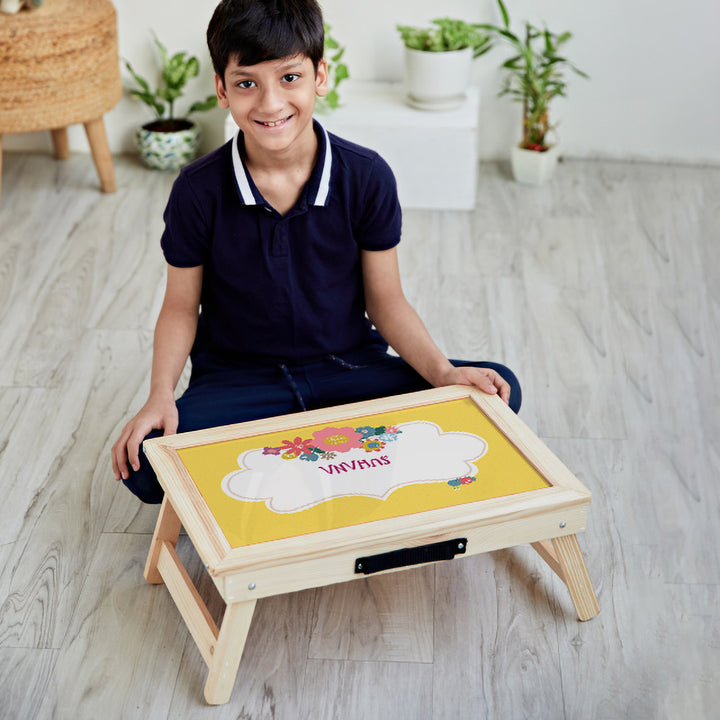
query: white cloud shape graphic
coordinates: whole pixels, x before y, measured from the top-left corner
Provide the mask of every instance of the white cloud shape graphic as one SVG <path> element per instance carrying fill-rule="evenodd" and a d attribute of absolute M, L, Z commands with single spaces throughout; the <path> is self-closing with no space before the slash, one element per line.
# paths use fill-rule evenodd
<path fill-rule="evenodd" d="M 395 490 L 406 485 L 444 482 L 477 473 L 472 463 L 487 452 L 487 441 L 476 435 L 464 432 L 444 432 L 434 422 L 414 421 L 396 425 L 402 432 L 395 441 L 386 443 L 380 451 L 357 449 L 337 453 L 334 459 L 311 462 L 298 459 L 287 460 L 277 455 L 265 455 L 262 449 L 247 450 L 237 458 L 240 469 L 225 476 L 221 483 L 222 490 L 230 497 L 245 501 L 265 501 L 268 508 L 277 513 L 291 513 L 306 509 L 330 499 L 346 496 L 364 496 L 385 499 Z"/>

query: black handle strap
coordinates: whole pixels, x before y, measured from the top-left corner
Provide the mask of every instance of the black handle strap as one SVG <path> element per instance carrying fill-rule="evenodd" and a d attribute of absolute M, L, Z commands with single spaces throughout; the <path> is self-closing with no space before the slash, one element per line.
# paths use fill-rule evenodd
<path fill-rule="evenodd" d="M 367 575 L 385 570 L 444 560 L 451 560 L 458 554 L 466 553 L 467 541 L 466 537 L 445 541 L 412 548 L 408 548 L 370 556 L 358 558 L 355 562 L 355 574 L 361 573 Z"/>

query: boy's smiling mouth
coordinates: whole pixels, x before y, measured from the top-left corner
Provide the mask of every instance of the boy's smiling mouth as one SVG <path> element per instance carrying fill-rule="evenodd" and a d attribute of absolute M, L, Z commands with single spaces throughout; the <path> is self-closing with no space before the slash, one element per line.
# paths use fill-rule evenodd
<path fill-rule="evenodd" d="M 284 125 L 286 123 L 293 117 L 291 115 L 276 121 L 269 121 L 265 122 L 261 121 L 255 121 L 259 124 L 263 126 L 272 128 Z"/>

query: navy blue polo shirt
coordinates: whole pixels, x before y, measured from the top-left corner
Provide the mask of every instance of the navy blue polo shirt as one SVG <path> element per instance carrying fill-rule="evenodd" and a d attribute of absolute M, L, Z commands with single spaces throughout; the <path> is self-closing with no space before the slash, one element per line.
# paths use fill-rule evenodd
<path fill-rule="evenodd" d="M 243 136 L 239 131 L 233 140 L 183 169 L 174 184 L 164 215 L 165 227 L 161 243 L 168 264 L 179 267 L 203 266 L 201 312 L 192 356 L 230 364 L 257 359 L 301 361 L 382 341 L 366 318 L 360 257 L 360 250 L 386 250 L 398 244 L 401 232 L 401 214 L 394 176 L 387 164 L 377 153 L 327 133 L 316 121 L 314 127 L 319 143 L 318 161 L 295 206 L 282 217 L 261 196 L 242 160 Z"/>

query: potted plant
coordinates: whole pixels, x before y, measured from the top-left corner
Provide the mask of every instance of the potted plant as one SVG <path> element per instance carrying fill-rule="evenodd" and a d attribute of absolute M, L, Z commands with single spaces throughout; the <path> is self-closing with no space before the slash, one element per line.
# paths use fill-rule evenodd
<path fill-rule="evenodd" d="M 340 104 L 340 99 L 338 88 L 343 81 L 349 78 L 349 69 L 342 59 L 346 49 L 331 35 L 331 26 L 324 24 L 324 55 L 328 69 L 328 91 L 325 96 L 316 98 L 316 110 L 323 113 L 336 109 Z"/>
<path fill-rule="evenodd" d="M 0 12 L 10 14 L 14 14 L 25 8 L 31 9 L 41 7 L 44 0 L 0 0 Z"/>
<path fill-rule="evenodd" d="M 156 169 L 177 169 L 188 163 L 195 157 L 200 138 L 200 127 L 188 118 L 192 113 L 207 111 L 217 106 L 216 94 L 209 95 L 205 100 L 193 103 L 183 117 L 176 117 L 175 102 L 182 97 L 187 82 L 199 74 L 199 62 L 197 57 L 180 52 L 170 56 L 165 46 L 154 35 L 154 41 L 161 58 L 161 80 L 154 91 L 146 80 L 137 74 L 129 62 L 124 63 L 138 87 L 129 92 L 150 107 L 157 118 L 137 129 L 135 139 L 142 160 L 149 167 Z"/>
<path fill-rule="evenodd" d="M 583 77 L 589 77 L 559 53 L 560 49 L 572 36 L 570 32 L 555 34 L 546 28 L 542 30 L 526 22 L 524 39 L 510 31 L 510 18 L 502 0 L 497 0 L 503 23 L 502 27 L 486 24 L 481 25 L 484 29 L 501 37 L 513 48 L 515 54 L 501 65 L 507 74 L 499 96 L 509 95 L 514 100 L 523 103 L 522 139 L 518 146 L 512 148 L 512 166 L 515 180 L 531 184 L 541 184 L 553 173 L 559 153 L 558 145 L 549 143 L 548 133 L 556 127 L 549 122 L 549 105 L 553 98 L 566 95 L 565 71 L 570 70 Z"/>
<path fill-rule="evenodd" d="M 472 60 L 486 53 L 491 47 L 491 37 L 481 26 L 450 18 L 432 19 L 432 27 L 422 28 L 403 25 L 396 26 L 405 47 L 405 79 L 408 103 L 415 108 L 426 110 L 451 110 L 463 104 L 470 81 L 470 72 Z"/>

